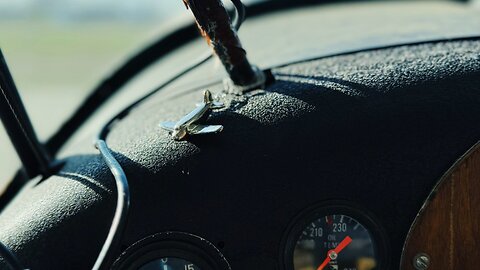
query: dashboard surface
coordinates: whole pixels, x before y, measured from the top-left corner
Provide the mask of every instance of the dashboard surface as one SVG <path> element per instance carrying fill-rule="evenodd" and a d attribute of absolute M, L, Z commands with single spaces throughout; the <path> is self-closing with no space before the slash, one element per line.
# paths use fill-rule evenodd
<path fill-rule="evenodd" d="M 299 235 L 309 228 L 305 220 L 325 229 L 346 216 L 351 218 L 351 225 L 340 225 L 341 233 L 352 232 L 357 223 L 367 231 L 359 236 L 375 244 L 370 255 L 382 269 L 398 269 L 404 242 L 411 224 L 432 188 L 443 173 L 480 138 L 480 41 L 476 37 L 465 38 L 446 34 L 445 40 L 393 46 L 381 43 L 387 47 L 327 56 L 306 60 L 269 69 L 274 81 L 264 89 L 241 96 L 223 92 L 223 85 L 216 80 L 221 74 L 205 66 L 143 102 L 117 123 L 108 134 L 107 143 L 126 172 L 131 191 L 131 206 L 121 246 L 117 254 L 119 264 L 147 244 L 167 239 L 191 255 L 206 253 L 195 259 L 211 264 L 227 262 L 232 269 L 289 269 Z M 97 118 L 91 135 L 66 147 L 62 154 L 65 164 L 58 174 L 47 179 L 31 181 L 0 214 L 0 240 L 11 248 L 30 269 L 87 269 L 92 266 L 109 229 L 115 205 L 115 186 L 109 170 L 91 144 L 91 138 L 99 129 Z M 208 87 L 227 107 L 210 115 L 208 123 L 224 125 L 224 132 L 212 136 L 194 137 L 186 141 L 176 142 L 157 125 L 162 121 L 176 120 L 192 110 Z M 295 17 L 308 13 L 304 19 L 314 18 L 313 11 L 296 9 L 288 12 L 271 14 L 272 26 L 276 15 L 286 21 L 288 15 Z M 316 47 L 321 38 L 306 34 L 304 49 Z M 461 7 L 454 12 L 454 17 L 474 21 Z M 337 247 L 349 235 L 339 234 L 327 252 Z M 263 49 L 270 51 L 292 43 L 274 43 Z M 272 65 L 292 61 L 287 55 L 284 59 L 273 59 Z M 193 43 L 179 49 L 178 54 L 197 45 Z M 434 4 L 436 13 L 442 11 L 441 5 Z M 302 45 L 292 45 L 291 49 L 302 50 Z M 262 24 L 261 17 L 250 23 Z M 245 48 L 254 50 L 247 40 Z M 158 256 L 182 256 L 176 253 Z"/>

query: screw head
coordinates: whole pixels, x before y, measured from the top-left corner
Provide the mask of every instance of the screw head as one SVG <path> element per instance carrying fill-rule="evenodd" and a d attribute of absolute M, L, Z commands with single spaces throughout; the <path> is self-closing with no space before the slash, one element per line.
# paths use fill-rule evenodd
<path fill-rule="evenodd" d="M 338 254 L 334 251 L 332 249 L 332 251 L 328 253 L 328 257 L 329 256 L 331 260 L 336 260 L 338 256 Z"/>
<path fill-rule="evenodd" d="M 427 254 L 423 253 L 420 253 L 416 255 L 413 260 L 413 265 L 415 269 L 420 270 L 427 270 L 430 264 L 430 258 Z"/>

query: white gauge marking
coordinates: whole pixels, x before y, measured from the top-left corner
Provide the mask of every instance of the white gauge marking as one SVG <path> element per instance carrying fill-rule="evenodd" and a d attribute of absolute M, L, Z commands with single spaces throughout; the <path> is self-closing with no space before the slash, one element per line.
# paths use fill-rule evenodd
<path fill-rule="evenodd" d="M 360 225 L 361 224 L 357 222 L 357 226 L 356 224 L 353 229 L 356 230 Z"/>

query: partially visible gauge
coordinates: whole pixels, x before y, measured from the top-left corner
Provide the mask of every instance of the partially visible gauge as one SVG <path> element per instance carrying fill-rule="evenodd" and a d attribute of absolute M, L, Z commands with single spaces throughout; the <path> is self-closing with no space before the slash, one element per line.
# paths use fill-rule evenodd
<path fill-rule="evenodd" d="M 336 202 L 328 206 L 322 205 L 308 211 L 299 217 L 293 226 L 287 239 L 284 257 L 285 269 L 290 270 L 374 270 L 386 268 L 386 246 L 384 236 L 378 226 L 369 215 L 350 204 Z"/>
<path fill-rule="evenodd" d="M 145 238 L 137 242 L 128 248 L 121 255 L 114 264 L 112 269 L 145 270 L 229 270 L 231 269 L 227 261 L 216 247 L 205 239 L 191 234 L 178 232 L 167 232 L 153 235 Z"/>
<path fill-rule="evenodd" d="M 197 266 L 193 263 L 187 260 L 178 258 L 171 257 L 167 257 L 165 258 L 161 258 L 147 263 L 140 267 L 139 270 L 194 270 L 200 270 L 201 268 Z"/>
<path fill-rule="evenodd" d="M 376 253 L 374 249 L 374 241 L 368 230 L 357 220 L 347 215 L 339 214 L 333 214 L 320 217 L 309 224 L 301 233 L 295 244 L 293 255 L 293 264 L 295 270 L 300 270 L 315 269 L 319 270 L 334 269 L 354 269 L 369 270 L 376 269 L 377 263 Z"/>

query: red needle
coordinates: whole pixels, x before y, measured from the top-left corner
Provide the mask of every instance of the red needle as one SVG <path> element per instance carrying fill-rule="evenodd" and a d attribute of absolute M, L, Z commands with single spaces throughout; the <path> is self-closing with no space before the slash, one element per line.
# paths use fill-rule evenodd
<path fill-rule="evenodd" d="M 339 253 L 347 246 L 352 242 L 352 239 L 348 236 L 346 236 L 337 246 L 334 250 L 334 252 L 338 254 Z"/>
<path fill-rule="evenodd" d="M 330 261 L 331 260 L 329 256 L 327 254 L 327 257 L 323 262 L 318 268 L 317 270 L 323 270 L 325 267 Z"/>
<path fill-rule="evenodd" d="M 327 256 L 327 257 L 317 269 L 318 270 L 323 270 L 328 264 L 331 260 L 330 254 L 333 252 L 337 254 L 337 255 L 347 246 L 352 242 L 352 239 L 348 236 L 346 236 L 337 246 L 335 249 L 328 251 Z"/>

